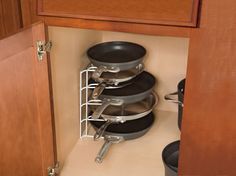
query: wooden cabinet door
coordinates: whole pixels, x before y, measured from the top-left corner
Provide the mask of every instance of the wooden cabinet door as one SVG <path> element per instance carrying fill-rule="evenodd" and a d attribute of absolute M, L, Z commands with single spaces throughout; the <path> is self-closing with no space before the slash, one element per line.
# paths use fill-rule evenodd
<path fill-rule="evenodd" d="M 166 25 L 181 26 L 196 26 L 198 9 L 199 0 L 138 0 L 137 1 L 131 0 L 70 0 L 38 0 L 38 9 L 39 15 L 70 18 L 90 19 L 94 20 L 126 22 L 133 23 Z"/>
<path fill-rule="evenodd" d="M 38 61 L 36 54 L 36 40 L 45 40 L 44 29 L 44 24 L 37 24 L 28 29 L 0 41 L 0 126 L 0 176 L 47 176 L 47 167 L 54 165 L 53 132 L 49 89 L 48 68 L 46 55 L 42 61 Z"/>
<path fill-rule="evenodd" d="M 202 6 L 202 12 L 200 28 L 191 32 L 191 36 L 189 54 L 187 80 L 186 84 L 184 113 L 181 134 L 181 139 L 179 173 L 180 176 L 236 176 L 235 164 L 236 158 L 236 105 L 235 101 L 236 97 L 236 11 L 236 0 L 230 0 L 223 1 L 217 0 L 204 0 Z"/>

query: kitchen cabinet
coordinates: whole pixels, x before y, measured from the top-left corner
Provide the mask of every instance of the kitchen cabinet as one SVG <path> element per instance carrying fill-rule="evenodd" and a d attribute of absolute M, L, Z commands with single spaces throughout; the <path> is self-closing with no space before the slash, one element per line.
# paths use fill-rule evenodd
<path fill-rule="evenodd" d="M 187 77 L 185 107 L 181 138 L 180 175 L 221 175 L 234 176 L 236 173 L 234 162 L 236 158 L 236 131 L 235 124 L 236 120 L 234 114 L 236 113 L 235 104 L 233 100 L 236 96 L 236 91 L 235 73 L 236 67 L 235 63 L 236 51 L 235 39 L 236 28 L 235 19 L 236 15 L 235 8 L 236 2 L 232 0 L 223 1 L 212 1 L 203 1 L 202 8 L 202 15 L 199 30 L 192 31 L 190 37 L 190 41 Z"/>
<path fill-rule="evenodd" d="M 214 1 L 206 0 L 202 2 L 201 17 L 199 28 L 193 28 L 185 35 L 190 37 L 186 87 L 183 122 L 181 136 L 181 145 L 179 169 L 179 175 L 225 175 L 232 176 L 236 175 L 234 167 L 236 142 L 235 114 L 235 105 L 234 98 L 236 97 L 235 70 L 235 28 L 235 0 L 219 1 Z M 14 134 L 6 133 L 6 129 L 10 126 L 15 124 L 7 120 L 7 116 L 14 122 L 19 125 L 13 117 L 37 117 L 36 121 L 40 123 L 34 128 L 34 123 L 28 119 L 24 120 L 25 123 L 30 121 L 32 126 L 29 129 L 38 129 L 46 124 L 48 127 L 37 132 L 32 138 L 36 140 L 34 145 L 36 148 L 29 151 L 35 151 L 39 157 L 37 169 L 32 167 L 33 171 L 42 169 L 46 173 L 45 169 L 49 166 L 53 164 L 53 147 L 52 122 L 50 112 L 50 101 L 49 91 L 51 88 L 48 84 L 48 75 L 46 58 L 40 63 L 34 55 L 33 60 L 23 61 L 19 63 L 19 59 L 5 57 L 13 55 L 0 53 L 1 77 L 1 119 L 4 119 L 1 128 L 1 146 L 6 146 L 0 156 L 10 158 L 3 154 L 11 153 L 17 156 L 8 146 L 12 146 L 17 139 L 13 138 L 22 129 L 18 126 L 10 129 L 17 129 Z M 71 26 L 75 27 L 121 31 L 151 34 L 158 34 L 159 32 L 147 32 L 147 27 L 142 27 L 130 22 L 129 26 L 141 27 L 143 29 L 134 28 L 131 30 L 115 27 L 114 23 L 122 26 L 123 22 L 110 22 L 104 23 L 93 19 L 85 20 L 76 19 L 76 21 L 69 16 L 68 19 L 55 17 L 44 17 L 45 23 L 58 25 L 57 22 L 66 27 L 72 22 Z M 85 48 L 94 43 L 101 40 L 99 32 L 91 36 L 90 29 L 86 33 L 91 41 L 83 46 Z M 162 35 L 172 33 L 172 27 L 158 28 L 158 30 L 163 30 Z M 18 110 L 26 109 L 21 107 L 23 105 L 22 100 L 32 106 L 27 106 L 29 109 L 22 113 Z M 34 37 L 27 46 L 34 46 L 38 37 Z M 61 72 L 57 72 L 57 80 L 63 79 L 65 75 Z M 62 87 L 60 91 L 57 85 L 54 89 L 54 94 L 58 91 L 65 92 L 66 87 Z M 77 65 L 76 69 L 82 68 L 86 64 L 84 60 L 79 58 L 83 64 Z M 66 70 L 60 63 L 59 67 L 69 75 L 71 74 L 70 69 Z M 1 41 L 1 48 L 4 52 L 7 46 L 5 42 Z M 7 175 L 9 170 L 0 170 L 1 175 Z M 54 103 L 61 101 L 60 97 L 54 96 Z M 24 99 L 28 95 L 36 98 L 32 100 Z M 62 123 L 71 129 L 67 121 L 55 123 Z M 64 48 L 66 52 L 67 50 L 76 47 L 70 44 L 68 48 Z M 36 152 L 38 146 L 44 147 L 40 152 Z M 52 67 L 52 71 L 58 66 L 56 62 Z M 181 27 L 178 27 L 180 34 L 184 34 Z M 62 44 L 69 37 L 61 38 Z M 21 93 L 15 90 L 16 87 L 22 89 Z M 31 79 L 24 76 L 31 73 Z M 72 85 L 73 90 L 78 88 L 77 85 Z M 23 40 L 19 40 L 22 47 L 24 45 Z M 65 54 L 60 57 L 71 58 Z M 44 159 L 48 159 L 48 162 L 40 162 Z M 36 32 L 33 29 L 29 36 Z M 47 142 L 42 142 L 41 139 L 47 139 Z M 59 43 L 55 43 L 55 47 L 59 47 Z M 20 56 L 25 52 L 21 52 L 16 56 Z M 31 115 L 34 111 L 39 115 Z M 28 167 L 31 163 L 24 162 Z M 22 84 L 22 80 L 29 84 Z M 67 63 L 61 59 L 61 63 Z M 30 68 L 35 70 L 29 72 Z M 26 96 L 21 98 L 20 94 Z M 25 170 L 23 166 L 17 165 Z M 54 81 L 54 86 L 58 82 Z M 41 122 L 41 120 L 46 120 L 46 122 Z M 51 154 L 49 158 L 46 154 Z M 27 59 L 27 56 L 21 58 Z M 65 101 L 66 104 L 71 101 Z M 10 141 L 5 144 L 4 141 Z M 88 38 L 83 39 L 85 42 Z M 82 43 L 79 39 L 77 42 Z M 33 51 L 36 52 L 35 46 Z M 74 36 L 70 36 L 72 40 Z M 14 41 L 11 43 L 19 43 Z M 175 63 L 171 66 L 175 67 Z M 41 112 L 41 108 L 45 109 Z M 25 139 L 25 142 L 30 141 Z"/>
<path fill-rule="evenodd" d="M 161 152 L 165 145 L 175 140 L 179 139 L 179 131 L 177 127 L 177 107 L 163 100 L 164 94 L 174 91 L 179 80 L 185 77 L 188 51 L 188 39 L 184 38 L 164 37 L 113 32 L 70 28 L 49 26 L 49 37 L 53 44 L 50 54 L 52 75 L 52 79 L 56 128 L 57 134 L 58 158 L 61 163 L 65 161 L 61 175 L 76 175 L 80 174 L 89 176 L 97 174 L 106 175 L 114 173 L 119 174 L 120 168 L 123 168 L 123 173 L 128 172 L 132 175 L 140 176 L 148 170 L 152 170 L 150 176 L 157 174 L 163 175 L 164 169 L 161 158 Z M 158 94 L 160 100 L 157 107 L 154 112 L 156 115 L 156 122 L 148 133 L 140 139 L 124 142 L 117 145 L 113 145 L 102 165 L 98 165 L 93 161 L 102 144 L 102 140 L 94 142 L 91 138 L 84 137 L 78 140 L 80 131 L 79 126 L 82 127 L 84 123 L 79 123 L 80 112 L 79 107 L 79 94 L 78 90 L 79 86 L 79 72 L 85 68 L 89 61 L 85 53 L 88 48 L 97 43 L 110 41 L 112 40 L 124 40 L 139 43 L 147 49 L 148 53 L 144 60 L 145 69 L 154 75 L 158 81 L 154 89 Z M 138 170 L 133 167 L 136 160 L 139 160 L 137 164 Z M 176 65 L 170 70 L 168 66 L 172 64 Z M 133 165 L 126 164 L 128 159 Z M 91 129 L 88 134 L 93 134 Z M 164 111 L 170 111 L 169 113 Z"/>
<path fill-rule="evenodd" d="M 71 0 L 67 1 L 57 0 L 53 1 L 41 0 L 21 0 L 23 2 L 22 8 L 25 24 L 29 24 L 33 19 L 38 18 L 44 20 L 47 25 L 85 28 L 88 29 L 105 30 L 125 32 L 171 36 L 181 36 L 185 37 L 189 35 L 189 30 L 193 27 L 197 27 L 198 14 L 199 10 L 199 0 L 162 0 L 146 1 L 142 0 L 136 1 L 127 0 L 129 1 L 120 0 L 116 1 L 112 0 L 92 1 L 94 0 L 85 1 Z M 31 9 L 31 17 L 29 14 L 29 6 Z M 38 14 L 35 14 L 36 9 Z M 37 9 L 36 8 L 37 3 Z"/>
<path fill-rule="evenodd" d="M 13 33 L 20 29 L 23 25 L 22 23 L 21 14 L 20 1 L 18 0 L 0 0 L 0 38 L 2 38 L 5 36 Z"/>
<path fill-rule="evenodd" d="M 151 1 L 139 0 L 140 1 L 122 0 L 113 1 L 105 0 L 96 1 L 90 0 L 85 1 L 71 0 L 67 1 L 57 0 L 52 1 L 46 0 L 38 0 L 38 14 L 46 16 L 54 16 L 66 18 L 73 18 L 88 19 L 110 21 L 118 21 L 132 23 L 140 23 L 158 25 L 188 26 L 196 27 L 198 7 L 198 0 L 184 0 L 180 1 L 176 0 L 155 0 Z"/>

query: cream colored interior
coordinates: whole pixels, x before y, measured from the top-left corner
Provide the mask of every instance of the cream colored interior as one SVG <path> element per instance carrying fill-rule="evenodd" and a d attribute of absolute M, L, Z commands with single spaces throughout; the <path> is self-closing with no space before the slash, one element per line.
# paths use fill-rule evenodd
<path fill-rule="evenodd" d="M 82 30 L 69 28 L 49 27 L 49 37 L 53 44 L 52 50 L 50 54 L 51 62 L 53 91 L 54 105 L 55 119 L 56 131 L 56 136 L 58 155 L 58 159 L 62 164 L 72 149 L 79 137 L 79 76 L 80 70 L 84 68 L 89 62 L 85 55 L 87 48 L 96 43 L 102 41 L 102 33 L 88 30 Z"/>
<path fill-rule="evenodd" d="M 156 85 L 155 90 L 160 97 L 160 101 L 156 110 L 160 111 L 156 124 L 149 136 L 150 140 L 159 140 L 159 142 L 151 142 L 148 148 L 143 150 L 142 157 L 142 162 L 146 158 L 149 162 L 156 159 L 160 163 L 162 162 L 159 155 L 155 159 L 155 154 L 160 155 L 160 152 L 167 143 L 179 138 L 179 133 L 177 127 L 177 105 L 163 101 L 163 96 L 168 93 L 176 91 L 176 87 L 179 81 L 185 77 L 187 64 L 188 48 L 189 40 L 186 38 L 162 37 L 113 32 L 87 30 L 57 27 L 49 27 L 49 37 L 53 44 L 53 48 L 51 52 L 52 75 L 54 104 L 58 155 L 58 160 L 63 164 L 65 161 L 65 168 L 62 174 L 64 176 L 77 175 L 70 170 L 80 168 L 81 175 L 91 176 L 96 174 L 90 173 L 100 171 L 102 174 L 96 173 L 100 176 L 112 175 L 112 167 L 114 170 L 119 169 L 109 164 L 110 158 L 101 166 L 92 166 L 88 162 L 95 162 L 92 159 L 101 146 L 101 142 L 97 143 L 89 141 L 81 141 L 79 138 L 79 73 L 89 62 L 85 52 L 91 46 L 97 43 L 102 42 L 115 40 L 136 42 L 144 46 L 147 50 L 147 54 L 145 58 L 145 69 L 153 74 L 159 82 Z M 111 160 L 122 163 L 123 159 L 132 160 L 124 157 L 119 157 Z M 152 168 L 156 166 L 161 173 L 163 173 L 163 169 L 162 165 L 154 165 Z M 108 172 L 101 171 L 106 166 L 111 168 Z M 166 124 L 166 128 L 161 127 L 158 122 Z M 157 153 L 149 153 L 156 148 L 158 148 Z M 149 151 L 146 155 L 154 155 L 150 158 L 145 155 L 145 151 Z M 142 171 L 140 169 L 139 173 L 133 174 L 137 176 L 141 175 Z M 146 142 L 145 135 L 140 143 Z M 140 145 L 137 139 L 135 145 Z M 121 146 L 126 144 L 119 144 L 115 147 Z M 125 145 L 134 145 L 132 142 Z M 157 172 L 154 168 L 153 173 Z M 90 172 L 84 170 L 92 170 Z M 83 157 L 85 161 L 83 163 Z M 158 133 L 156 137 L 156 132 Z"/>

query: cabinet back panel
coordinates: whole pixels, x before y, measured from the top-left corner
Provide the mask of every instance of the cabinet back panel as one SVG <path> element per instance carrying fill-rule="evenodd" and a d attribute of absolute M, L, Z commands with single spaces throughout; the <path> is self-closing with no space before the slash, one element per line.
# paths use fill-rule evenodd
<path fill-rule="evenodd" d="M 158 110 L 169 111 L 177 112 L 177 105 L 173 103 L 168 102 L 163 99 L 164 95 L 177 91 L 177 85 L 179 81 L 183 79 L 186 75 L 187 63 L 189 38 L 167 37 L 154 36 L 146 35 L 141 35 L 125 33 L 113 32 L 103 32 L 103 42 L 116 40 L 119 41 L 127 41 L 134 42 L 140 44 L 146 48 L 147 52 L 144 60 L 145 70 L 151 73 L 156 77 L 157 81 L 155 88 L 155 91 L 159 94 Z"/>

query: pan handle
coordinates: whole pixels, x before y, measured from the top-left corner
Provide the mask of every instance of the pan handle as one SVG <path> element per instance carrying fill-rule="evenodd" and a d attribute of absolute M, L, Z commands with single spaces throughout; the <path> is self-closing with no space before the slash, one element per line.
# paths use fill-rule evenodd
<path fill-rule="evenodd" d="M 105 89 L 106 85 L 106 83 L 101 83 L 96 87 L 95 88 L 93 91 L 92 96 L 93 99 L 97 99 L 103 91 Z"/>
<path fill-rule="evenodd" d="M 120 71 L 121 70 L 117 67 L 112 67 L 108 68 L 107 66 L 100 66 L 96 69 L 95 70 L 92 75 L 92 77 L 94 80 L 98 80 L 102 74 L 103 72 L 107 72 L 116 73 Z"/>
<path fill-rule="evenodd" d="M 113 143 L 118 143 L 124 140 L 123 137 L 115 136 L 105 136 L 105 142 L 100 150 L 97 155 L 95 159 L 95 162 L 99 163 L 100 164 L 101 164 L 110 147 Z"/>
<path fill-rule="evenodd" d="M 118 100 L 117 98 L 117 100 L 113 99 L 104 99 L 102 103 L 102 105 L 98 106 L 98 107 L 94 112 L 92 115 L 93 120 L 94 119 L 98 119 L 106 108 L 110 105 L 118 105 L 116 106 L 124 104 L 123 103 L 123 101 L 122 100 Z"/>
<path fill-rule="evenodd" d="M 95 141 L 99 139 L 104 133 L 106 129 L 109 125 L 113 123 L 113 121 L 109 120 L 107 120 L 96 132 L 94 135 L 94 139 Z"/>
<path fill-rule="evenodd" d="M 95 159 L 95 162 L 99 163 L 100 164 L 101 164 L 103 160 L 111 145 L 113 144 L 112 141 L 110 141 L 106 140 L 102 147 L 97 155 Z"/>
<path fill-rule="evenodd" d="M 176 98 L 177 94 L 178 96 L 178 92 L 173 92 L 175 93 L 171 93 L 164 96 L 164 99 L 167 101 L 178 104 L 183 107 L 184 107 L 184 106 L 183 102 L 182 102 L 177 99 Z"/>

